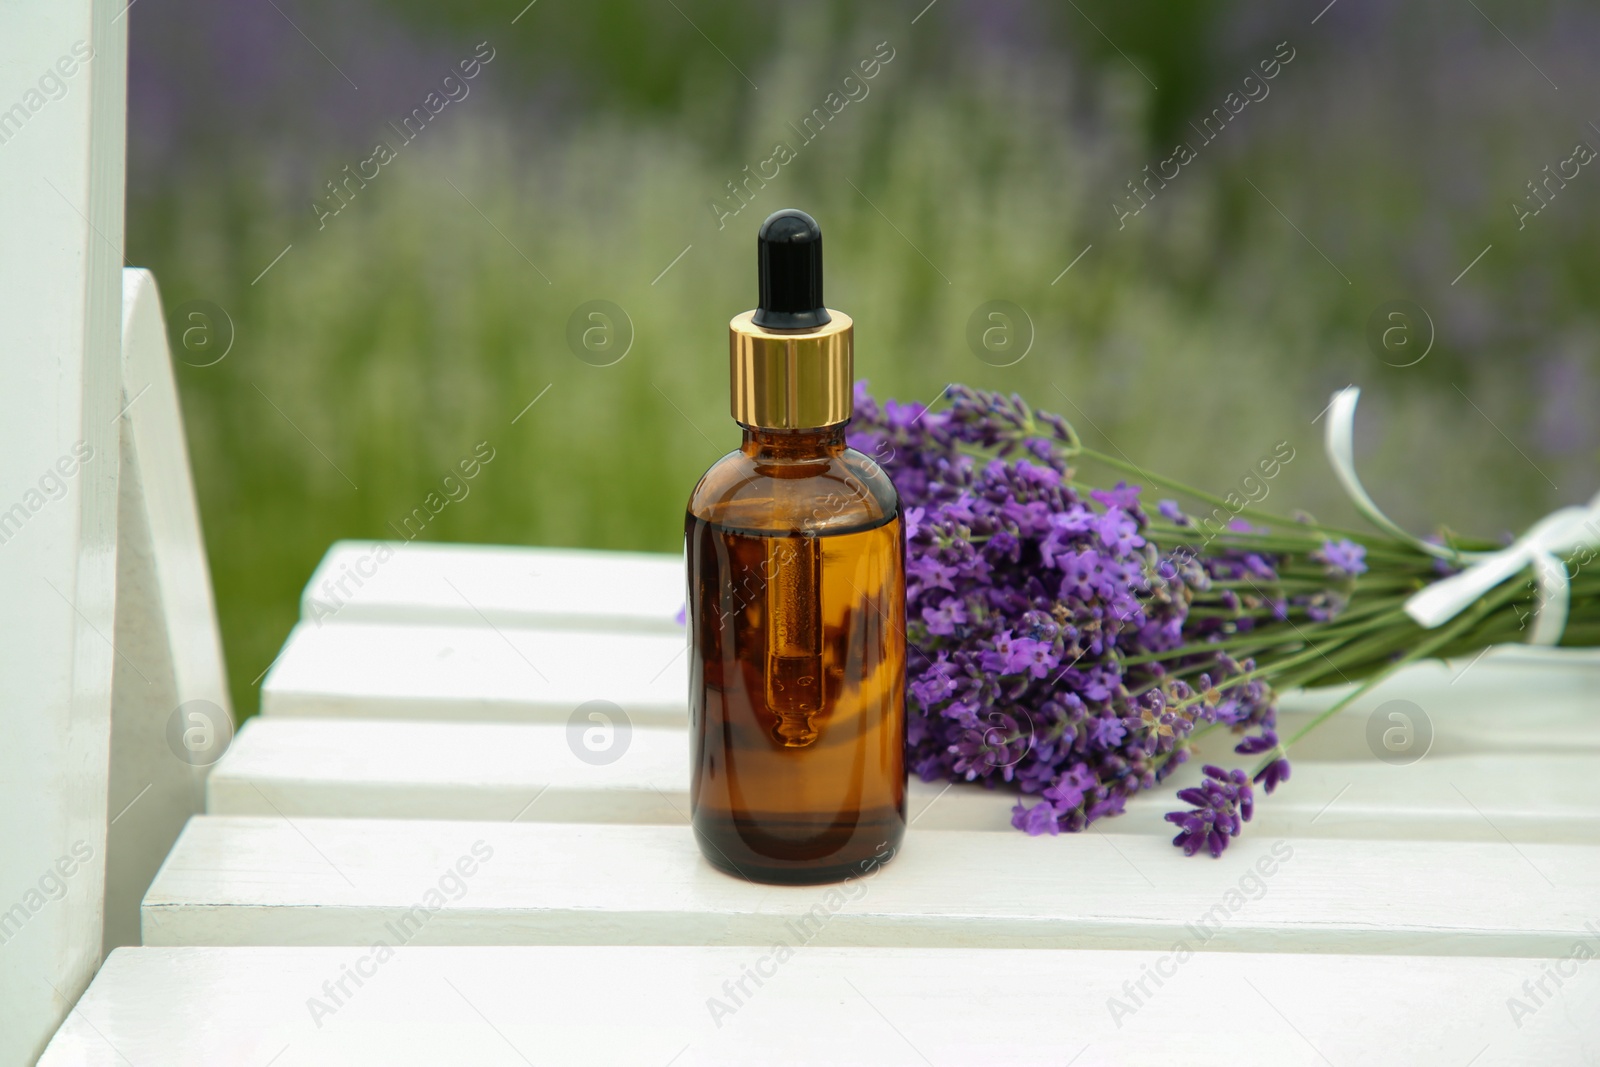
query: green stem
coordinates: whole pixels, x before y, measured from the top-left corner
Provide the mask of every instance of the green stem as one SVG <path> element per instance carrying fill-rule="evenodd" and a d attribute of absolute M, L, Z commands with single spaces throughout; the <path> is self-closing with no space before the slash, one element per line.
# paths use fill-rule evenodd
<path fill-rule="evenodd" d="M 1325 578 L 1309 577 L 1286 577 L 1280 574 L 1276 580 L 1254 580 L 1246 579 L 1232 580 L 1212 579 L 1207 589 L 1228 589 L 1263 594 L 1266 590 L 1287 589 L 1320 591 L 1335 588 L 1337 584 Z M 1399 584 L 1407 579 L 1384 581 L 1384 576 L 1370 582 L 1363 578 L 1359 580 L 1362 588 L 1377 587 L 1381 588 Z"/>
<path fill-rule="evenodd" d="M 1304 652 L 1291 655 L 1270 665 L 1243 672 L 1223 680 L 1219 688 L 1228 689 L 1258 678 L 1267 678 L 1274 673 L 1296 664 L 1311 656 L 1318 656 L 1324 654 L 1319 650 L 1312 649 Z M 1178 711 L 1204 701 L 1204 694 L 1197 694 L 1193 697 L 1168 706 L 1168 711 Z"/>
<path fill-rule="evenodd" d="M 1296 554 L 1303 556 L 1320 547 L 1327 538 L 1319 528 L 1301 527 L 1307 531 L 1305 537 L 1287 536 L 1276 532 L 1254 533 L 1226 531 L 1208 535 L 1193 528 L 1152 522 L 1144 530 L 1164 549 L 1201 542 L 1200 549 L 1215 545 L 1243 551 L 1256 551 L 1279 555 Z M 1391 543 L 1368 542 L 1363 544 L 1368 558 L 1406 566 L 1418 572 L 1432 574 L 1433 558 L 1418 551 Z"/>
<path fill-rule="evenodd" d="M 1512 599 L 1510 594 L 1498 591 L 1487 595 L 1441 631 L 1437 636 L 1418 644 L 1390 665 L 1374 674 L 1350 693 L 1314 717 L 1288 740 L 1280 745 L 1278 752 L 1285 752 L 1319 725 L 1403 667 L 1430 656 L 1433 652 L 1469 629 L 1495 608 Z M 1275 751 L 1257 767 L 1257 772 L 1278 756 Z"/>
<path fill-rule="evenodd" d="M 1224 498 L 1154 474 L 1139 466 L 1091 449 L 1080 447 L 1079 454 L 1124 472 L 1136 475 L 1148 482 L 1226 509 L 1231 516 L 1240 518 L 1253 517 L 1259 521 L 1295 527 L 1306 528 L 1306 523 L 1249 506 L 1235 511 Z M 1384 535 L 1347 530 L 1339 527 L 1318 523 L 1311 527 L 1322 532 L 1357 539 L 1362 543 L 1374 538 L 1393 540 Z"/>
<path fill-rule="evenodd" d="M 1182 659 L 1215 651 L 1233 652 L 1243 650 L 1245 655 L 1286 646 L 1305 646 L 1308 640 L 1304 627 L 1272 625 L 1218 641 L 1196 642 L 1167 650 L 1122 658 L 1121 663 L 1131 665 Z M 1381 623 L 1408 618 L 1400 605 L 1376 603 L 1364 606 L 1358 619 L 1346 618 L 1352 609 L 1348 609 L 1335 620 L 1315 626 L 1315 633 L 1324 638 L 1342 638 L 1367 632 Z"/>

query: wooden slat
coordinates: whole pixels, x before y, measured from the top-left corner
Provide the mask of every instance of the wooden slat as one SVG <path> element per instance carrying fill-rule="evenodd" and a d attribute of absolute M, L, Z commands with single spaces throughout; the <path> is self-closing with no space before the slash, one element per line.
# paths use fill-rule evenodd
<path fill-rule="evenodd" d="M 579 703 L 602 698 L 621 706 L 635 724 L 686 722 L 687 666 L 684 633 L 654 634 L 477 626 L 439 626 L 334 622 L 298 624 L 262 686 L 262 712 L 271 715 L 475 721 L 565 722 Z M 1582 655 L 1553 660 L 1510 650 L 1488 654 L 1476 665 L 1422 664 L 1387 681 L 1297 748 L 1299 758 L 1371 759 L 1366 730 L 1369 717 L 1393 700 L 1409 701 L 1409 710 L 1430 722 L 1435 754 L 1600 752 L 1600 718 L 1593 695 L 1600 678 L 1600 660 Z M 1285 694 L 1283 719 L 1285 736 L 1338 697 L 1339 690 Z"/>
<path fill-rule="evenodd" d="M 899 858 L 872 877 L 841 888 L 758 886 L 717 872 L 700 858 L 687 827 L 200 816 L 191 821 L 144 900 L 145 944 L 368 944 L 443 881 L 460 898 L 432 914 L 416 933 L 418 944 L 767 944 L 814 908 L 838 907 L 815 937 L 820 944 L 912 947 L 1083 947 L 1164 950 L 1209 915 L 1218 928 L 1208 947 L 1249 951 L 1558 956 L 1591 933 L 1600 892 L 1600 846 L 1251 838 L 1217 860 L 1186 858 L 1159 838 L 1093 834 L 1038 840 L 1023 835 L 913 829 Z M 465 881 L 453 873 L 476 849 L 481 862 Z"/>
<path fill-rule="evenodd" d="M 1389 725 L 1388 712 L 1396 710 L 1434 731 L 1430 756 L 1523 753 L 1581 753 L 1600 758 L 1600 649 L 1545 649 L 1511 644 L 1490 649 L 1475 660 L 1419 663 L 1399 672 L 1354 702 L 1345 713 L 1321 726 L 1298 750 L 1314 750 L 1318 758 L 1365 760 L 1373 755 L 1366 729 L 1374 715 Z M 1311 690 L 1283 692 L 1278 705 L 1285 737 L 1352 690 L 1353 685 Z"/>
<path fill-rule="evenodd" d="M 678 555 L 565 549 L 343 540 L 332 545 L 302 595 L 302 618 L 314 622 L 418 623 L 445 626 L 571 629 L 678 634 L 683 630 L 675 617 L 684 599 L 683 561 Z M 1512 644 L 1462 662 L 1421 664 L 1405 671 L 1356 705 L 1369 710 L 1393 698 L 1415 701 L 1430 715 L 1465 703 L 1499 707 L 1508 699 L 1529 706 L 1536 721 L 1579 702 L 1587 707 L 1600 674 L 1600 650 L 1542 649 Z M 1346 693 L 1349 687 L 1283 693 L 1281 704 L 1286 720 L 1301 721 Z M 1514 727 L 1488 736 L 1477 730 L 1473 743 L 1524 750 L 1537 732 Z M 1574 740 L 1600 750 L 1600 724 Z M 395 554 L 381 563 L 377 557 L 386 550 Z M 1586 727 L 1600 721 L 1596 715 L 1586 717 Z M 473 697 L 469 686 L 462 689 L 463 700 Z"/>
<path fill-rule="evenodd" d="M 302 594 L 302 618 L 309 621 L 402 622 L 436 625 L 481 625 L 485 619 L 497 626 L 562 629 L 571 628 L 676 633 L 682 630 L 675 617 L 685 601 L 684 563 L 680 555 L 553 548 L 349 540 L 334 543 L 315 571 Z M 1553 699 L 1562 700 L 1579 694 L 1600 676 L 1600 651 L 1553 650 L 1514 645 L 1496 649 L 1480 660 L 1421 665 L 1385 687 L 1385 698 L 1431 696 L 1471 676 L 1471 688 L 1489 685 L 1524 689 L 1530 677 Z M 1345 690 L 1327 689 L 1305 694 L 1285 694 L 1284 707 L 1296 710 L 1318 709 Z M 385 551 L 394 553 L 386 561 L 377 560 Z"/>
<path fill-rule="evenodd" d="M 1516 643 L 1491 647 L 1468 659 L 1447 661 L 1427 661 L 1408 667 L 1382 685 L 1383 698 L 1423 699 L 1490 688 L 1505 695 L 1526 699 L 1538 697 L 1563 702 L 1591 695 L 1596 682 L 1600 680 L 1600 648 L 1548 648 Z M 1351 684 L 1311 690 L 1296 690 L 1283 694 L 1282 706 L 1311 711 L 1355 688 Z"/>
<path fill-rule="evenodd" d="M 621 708 L 633 724 L 686 721 L 687 671 L 684 634 L 613 633 L 580 630 L 552 631 L 494 626 L 458 627 L 304 622 L 298 625 L 262 685 L 263 714 L 380 718 L 566 722 L 575 709 L 591 700 L 606 700 Z"/>
<path fill-rule="evenodd" d="M 1541 959 L 1202 953 L 1178 963 L 1164 952 L 803 948 L 780 964 L 762 948 L 644 947 L 465 947 L 404 949 L 381 964 L 364 948 L 324 948 L 140 948 L 115 951 L 42 1060 L 41 1067 L 160 1064 L 164 1067 L 359 1065 L 579 1063 L 588 1065 L 806 1063 L 889 1065 L 1168 1063 L 1212 1067 L 1252 1064 L 1576 1064 L 1600 1043 L 1600 984 L 1586 977 L 1555 987 L 1533 1013 L 1513 1018 L 1505 1004 L 1549 965 Z M 1146 994 L 1133 1001 L 1122 985 L 1144 979 Z M 322 986 L 343 979 L 346 992 L 330 1000 Z M 370 975 L 359 986 L 344 976 L 359 967 Z M 1157 965 L 1169 974 L 1159 984 L 1147 977 Z M 713 1000 L 734 1010 L 713 1016 Z M 1113 998 L 1130 1009 L 1113 1014 Z"/>
<path fill-rule="evenodd" d="M 593 766 L 575 755 L 566 726 L 259 718 L 250 721 L 209 777 L 208 811 L 213 814 L 539 821 L 682 823 L 688 809 L 688 733 L 680 727 L 637 727 L 628 735 L 615 762 Z M 1297 761 L 1292 779 L 1272 796 L 1260 798 L 1250 832 L 1255 835 L 1600 843 L 1600 794 L 1592 788 L 1593 756 L 1541 755 L 1430 757 L 1409 766 L 1390 766 L 1371 759 L 1346 762 Z M 1014 832 L 1009 821 L 1015 793 L 911 780 L 910 815 L 919 828 Z M 1203 742 L 1199 757 L 1160 790 L 1135 799 L 1125 815 L 1098 824 L 1105 833 L 1172 834 L 1162 815 L 1181 806 L 1172 794 L 1195 777 L 1207 751 Z"/>
<path fill-rule="evenodd" d="M 339 541 L 332 546 L 309 581 L 302 596 L 302 616 L 306 621 L 377 622 L 478 625 L 485 622 L 504 627 L 590 628 L 668 634 L 682 632 L 675 617 L 683 605 L 685 593 L 684 565 L 681 556 L 649 553 L 408 542 Z"/>
<path fill-rule="evenodd" d="M 684 728 L 642 726 L 613 738 L 623 754 L 610 764 L 589 764 L 575 756 L 565 724 L 441 723 L 255 717 L 247 724 L 208 779 L 208 812 L 226 814 L 444 819 L 683 823 L 687 809 L 688 745 Z"/>

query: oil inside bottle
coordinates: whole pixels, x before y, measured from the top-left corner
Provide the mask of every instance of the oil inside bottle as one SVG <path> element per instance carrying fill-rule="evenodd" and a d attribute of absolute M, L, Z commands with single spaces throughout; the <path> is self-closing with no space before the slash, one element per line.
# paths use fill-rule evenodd
<path fill-rule="evenodd" d="M 813 532 L 738 530 L 689 514 L 686 525 L 692 602 L 686 615 L 697 628 L 691 686 L 694 828 L 707 859 L 731 873 L 760 881 L 802 883 L 838 880 L 898 847 L 905 824 L 903 551 L 899 515 L 872 526 Z"/>

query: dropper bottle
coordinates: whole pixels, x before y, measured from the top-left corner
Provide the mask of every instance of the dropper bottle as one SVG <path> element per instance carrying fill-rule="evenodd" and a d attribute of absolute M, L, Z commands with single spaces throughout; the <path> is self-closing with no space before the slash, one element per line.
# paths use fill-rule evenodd
<path fill-rule="evenodd" d="M 810 215 L 790 208 L 766 218 L 757 237 L 758 306 L 729 322 L 732 418 L 744 429 L 741 447 L 718 461 L 694 488 L 686 516 L 691 671 L 692 823 L 703 854 L 716 867 L 746 879 L 791 884 L 832 881 L 868 875 L 897 851 L 905 825 L 904 703 L 905 663 L 903 530 L 898 496 L 884 471 L 844 442 L 853 397 L 853 321 L 823 303 L 822 232 Z"/>

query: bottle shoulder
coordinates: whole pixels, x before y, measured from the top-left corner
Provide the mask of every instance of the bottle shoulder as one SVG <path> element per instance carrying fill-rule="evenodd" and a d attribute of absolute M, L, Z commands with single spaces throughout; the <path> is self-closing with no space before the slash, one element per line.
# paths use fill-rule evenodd
<path fill-rule="evenodd" d="M 868 456 L 852 448 L 801 460 L 763 461 L 739 449 L 721 458 L 702 477 L 689 498 L 688 514 L 695 519 L 753 532 L 785 532 L 834 533 L 879 526 L 899 516 L 899 498 L 888 475 Z"/>

